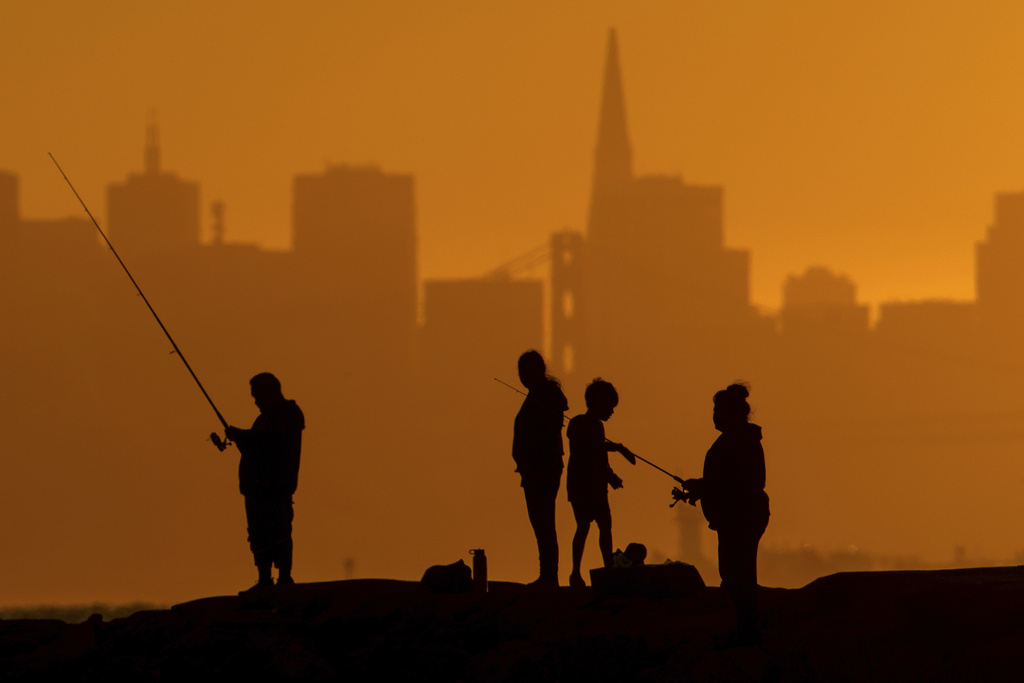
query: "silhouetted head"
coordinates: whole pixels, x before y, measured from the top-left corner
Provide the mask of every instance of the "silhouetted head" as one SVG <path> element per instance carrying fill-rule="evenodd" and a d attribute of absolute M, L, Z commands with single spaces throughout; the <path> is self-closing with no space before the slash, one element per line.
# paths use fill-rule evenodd
<path fill-rule="evenodd" d="M 605 421 L 612 415 L 619 400 L 617 392 L 612 384 L 599 378 L 595 378 L 585 390 L 585 400 L 588 412 Z"/>
<path fill-rule="evenodd" d="M 263 412 L 284 400 L 279 380 L 271 373 L 264 372 L 256 375 L 250 379 L 251 394 L 258 408 Z"/>
<path fill-rule="evenodd" d="M 529 389 L 536 387 L 546 378 L 546 365 L 544 359 L 538 351 L 532 349 L 523 353 L 518 360 L 518 371 L 521 383 Z"/>
<path fill-rule="evenodd" d="M 714 396 L 713 422 L 716 429 L 723 432 L 733 429 L 748 422 L 750 411 L 750 407 L 746 399 L 749 395 L 749 390 L 747 386 L 742 384 L 731 384 L 726 389 L 717 392 Z"/>

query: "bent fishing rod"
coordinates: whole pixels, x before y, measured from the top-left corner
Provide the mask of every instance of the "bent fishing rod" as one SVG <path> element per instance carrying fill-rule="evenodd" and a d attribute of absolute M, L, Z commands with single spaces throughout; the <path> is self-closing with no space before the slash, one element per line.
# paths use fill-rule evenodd
<path fill-rule="evenodd" d="M 670 477 L 680 484 L 684 484 L 684 480 L 681 478 L 671 473 L 652 462 L 630 451 L 631 454 L 637 459 L 649 465 Z M 492 378 L 496 381 L 524 396 L 528 395 L 512 385 L 505 382 L 497 378 Z M 605 441 L 609 443 L 616 443 L 606 438 Z M 563 423 L 565 419 L 565 415 L 563 413 Z"/>
<path fill-rule="evenodd" d="M 52 154 L 48 153 L 50 157 L 98 231 L 106 244 L 117 260 L 158 324 L 171 344 L 174 352 L 181 360 L 204 396 L 216 414 L 218 419 L 226 430 L 229 425 L 215 405 L 188 362 L 138 284 L 77 191 Z M 211 432 L 210 439 L 221 452 L 231 443 L 226 437 L 222 439 L 216 432 Z"/>

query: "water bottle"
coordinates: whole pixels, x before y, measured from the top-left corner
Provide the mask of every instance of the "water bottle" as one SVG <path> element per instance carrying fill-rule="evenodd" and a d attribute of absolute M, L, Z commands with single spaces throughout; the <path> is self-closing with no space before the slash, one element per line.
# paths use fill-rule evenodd
<path fill-rule="evenodd" d="M 484 549 L 474 549 L 469 552 L 473 555 L 472 566 L 473 564 L 473 580 L 475 592 L 487 592 L 488 588 L 487 567 L 487 560 Z"/>

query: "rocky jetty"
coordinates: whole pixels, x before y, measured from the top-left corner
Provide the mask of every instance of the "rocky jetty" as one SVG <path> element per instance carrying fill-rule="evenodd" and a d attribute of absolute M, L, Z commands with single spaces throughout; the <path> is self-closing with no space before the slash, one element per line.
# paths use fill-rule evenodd
<path fill-rule="evenodd" d="M 800 589 L 760 589 L 763 643 L 756 647 L 729 647 L 725 635 L 732 629 L 732 607 L 720 588 L 700 588 L 683 595 L 651 596 L 650 585 L 633 596 L 620 585 L 612 595 L 562 588 L 545 590 L 514 583 L 492 583 L 489 593 L 435 594 L 417 582 L 361 580 L 295 585 L 232 596 L 207 598 L 107 621 L 97 616 L 76 625 L 57 620 L 0 619 L 0 677 L 4 680 L 204 680 L 229 676 L 247 680 L 654 681 L 800 681 L 1021 680 L 1024 634 L 1024 567 L 940 571 L 843 573 L 821 578 Z"/>

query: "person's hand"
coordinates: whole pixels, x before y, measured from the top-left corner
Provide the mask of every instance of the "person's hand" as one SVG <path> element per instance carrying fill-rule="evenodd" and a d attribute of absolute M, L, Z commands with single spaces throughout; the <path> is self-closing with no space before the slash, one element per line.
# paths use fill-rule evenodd
<path fill-rule="evenodd" d="M 694 507 L 700 496 L 695 492 L 691 490 L 685 490 L 675 486 L 672 491 L 672 495 L 676 502 L 683 501 Z"/>
<path fill-rule="evenodd" d="M 630 464 L 635 465 L 636 463 L 636 456 L 627 448 L 623 444 L 618 444 L 619 448 L 619 452 L 623 455 Z"/>
<path fill-rule="evenodd" d="M 229 426 L 225 428 L 225 434 L 227 438 L 232 441 L 237 441 L 238 436 L 243 430 L 233 426 Z"/>
<path fill-rule="evenodd" d="M 609 477 L 609 483 L 613 489 L 620 489 L 623 487 L 623 483 L 622 479 L 615 474 L 610 472 Z"/>

